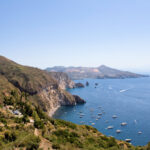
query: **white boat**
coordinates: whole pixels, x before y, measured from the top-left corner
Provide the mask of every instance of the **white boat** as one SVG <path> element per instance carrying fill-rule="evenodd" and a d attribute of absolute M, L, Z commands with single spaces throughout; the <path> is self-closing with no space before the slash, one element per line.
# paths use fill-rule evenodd
<path fill-rule="evenodd" d="M 120 90 L 120 93 L 127 91 L 125 88 L 124 90 Z"/>
<path fill-rule="evenodd" d="M 131 142 L 133 140 L 131 139 L 125 139 L 126 142 Z"/>
<path fill-rule="evenodd" d="M 130 89 L 124 89 L 120 90 L 120 93 L 125 92 L 133 88 L 128 88 Z"/>
<path fill-rule="evenodd" d="M 95 125 L 95 123 L 92 123 L 92 125 Z"/>
<path fill-rule="evenodd" d="M 128 124 L 126 122 L 122 122 L 121 125 L 122 126 L 126 126 Z"/>
<path fill-rule="evenodd" d="M 113 129 L 115 127 L 111 126 L 108 126 L 107 129 Z"/>
<path fill-rule="evenodd" d="M 112 118 L 115 119 L 118 117 L 115 115 L 113 115 Z"/>
<path fill-rule="evenodd" d="M 141 130 L 140 132 L 139 130 L 138 134 L 142 134 Z"/>
<path fill-rule="evenodd" d="M 116 130 L 116 133 L 121 133 L 121 130 Z"/>

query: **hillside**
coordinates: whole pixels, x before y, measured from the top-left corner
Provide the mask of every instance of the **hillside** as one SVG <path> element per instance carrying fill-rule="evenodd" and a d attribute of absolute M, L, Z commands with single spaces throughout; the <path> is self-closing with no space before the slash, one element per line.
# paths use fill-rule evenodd
<path fill-rule="evenodd" d="M 47 72 L 41 70 L 36 68 L 28 67 L 20 65 L 6 58 L 1 56 L 0 59 L 0 149 L 3 150 L 52 150 L 56 149 L 65 150 L 121 150 L 146 150 L 150 149 L 150 144 L 146 146 L 142 147 L 135 147 L 128 143 L 121 141 L 115 139 L 111 137 L 107 137 L 99 132 L 94 128 L 90 126 L 84 125 L 77 125 L 66 121 L 54 119 L 50 118 L 50 114 L 61 105 L 74 105 L 77 103 L 85 103 L 79 96 L 74 96 L 70 94 L 61 88 L 60 88 L 58 80 L 57 80 Z M 57 75 L 57 79 L 59 78 L 59 73 L 56 73 L 55 76 Z"/>
<path fill-rule="evenodd" d="M 37 106 L 31 103 L 29 97 L 23 93 L 18 93 L 17 91 L 13 90 L 9 96 L 4 96 L 3 103 L 0 108 L 0 149 L 3 150 L 56 150 L 54 149 L 61 150 L 71 150 L 69 149 L 76 150 L 149 150 L 150 144 L 146 146 L 142 147 L 135 147 L 128 143 L 114 139 L 113 137 L 107 137 L 99 132 L 94 128 L 90 126 L 84 125 L 77 125 L 70 122 L 65 121 L 61 120 L 53 119 L 48 116 Z"/>
<path fill-rule="evenodd" d="M 70 78 L 72 79 L 76 79 L 91 78 L 97 78 L 101 79 L 106 78 L 132 78 L 145 77 L 145 75 L 142 75 L 133 73 L 126 71 L 122 71 L 108 67 L 104 65 L 101 66 L 96 68 L 92 67 L 94 68 L 86 67 L 63 67 L 59 66 L 57 67 L 47 68 L 46 70 L 50 72 L 62 72 L 67 73 Z"/>
<path fill-rule="evenodd" d="M 59 107 L 62 105 L 76 105 L 77 102 L 75 97 L 60 87 L 58 81 L 53 78 L 49 72 L 44 71 L 37 68 L 29 67 L 20 65 L 4 57 L 0 56 L 0 74 L 1 78 L 0 81 L 1 86 L 0 89 L 0 93 L 5 93 L 9 94 L 10 90 L 17 89 L 18 91 L 28 93 L 32 102 L 38 105 L 45 111 L 50 115 Z M 4 94 L 0 94 L 0 100 L 1 100 Z M 6 90 L 8 91 L 3 91 Z"/>

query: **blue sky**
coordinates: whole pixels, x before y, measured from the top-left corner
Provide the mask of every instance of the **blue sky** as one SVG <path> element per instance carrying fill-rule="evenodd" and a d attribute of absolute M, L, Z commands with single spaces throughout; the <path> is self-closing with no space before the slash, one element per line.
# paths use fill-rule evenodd
<path fill-rule="evenodd" d="M 103 64 L 120 69 L 150 72 L 150 0 L 6 0 L 0 0 L 0 54 L 24 65 L 35 66 L 41 68 L 45 68 L 51 66 L 63 65 L 66 66 L 98 66 Z"/>

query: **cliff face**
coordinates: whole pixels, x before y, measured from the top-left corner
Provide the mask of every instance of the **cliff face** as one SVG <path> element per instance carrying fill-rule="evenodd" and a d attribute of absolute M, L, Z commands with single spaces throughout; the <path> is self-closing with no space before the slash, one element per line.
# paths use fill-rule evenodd
<path fill-rule="evenodd" d="M 50 72 L 50 74 L 54 79 L 58 81 L 60 88 L 64 89 L 71 88 L 75 88 L 75 83 L 70 79 L 66 73 L 60 72 Z"/>
<path fill-rule="evenodd" d="M 79 102 L 73 95 L 62 89 L 68 88 L 66 87 L 71 87 L 75 84 L 70 80 L 69 81 L 68 77 L 63 74 L 59 73 L 53 74 L 53 75 L 45 71 L 41 70 L 37 68 L 22 66 L 1 56 L 0 57 L 0 76 L 2 76 L 11 86 L 10 90 L 7 91 L 11 92 L 12 89 L 19 90 L 19 91 L 28 93 L 32 102 L 39 106 L 46 112 L 50 115 L 59 107 L 62 105 L 77 105 L 75 104 Z M 5 84 L 4 80 L 0 80 L 0 85 Z M 0 94 L 1 98 L 1 102 L 2 100 L 2 95 Z M 57 79 L 56 81 L 56 77 L 57 75 Z M 0 90 L 1 94 L 2 90 Z"/>

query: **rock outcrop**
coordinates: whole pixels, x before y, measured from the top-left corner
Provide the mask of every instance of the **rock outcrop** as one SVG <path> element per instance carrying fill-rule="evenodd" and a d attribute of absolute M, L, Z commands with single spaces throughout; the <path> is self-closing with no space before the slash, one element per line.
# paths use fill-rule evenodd
<path fill-rule="evenodd" d="M 77 104 L 82 104 L 86 103 L 86 101 L 79 97 L 80 96 L 74 95 L 73 95 Z"/>
<path fill-rule="evenodd" d="M 81 83 L 76 83 L 75 86 L 77 88 L 84 88 L 84 85 Z"/>

